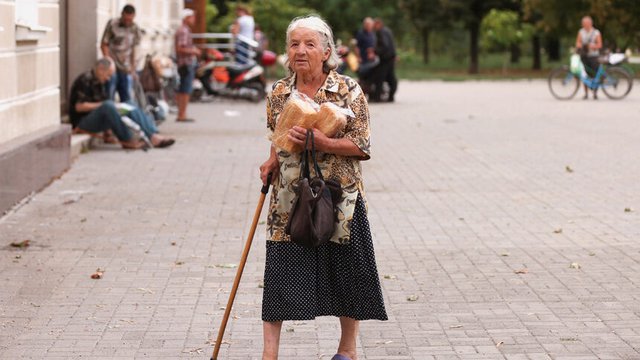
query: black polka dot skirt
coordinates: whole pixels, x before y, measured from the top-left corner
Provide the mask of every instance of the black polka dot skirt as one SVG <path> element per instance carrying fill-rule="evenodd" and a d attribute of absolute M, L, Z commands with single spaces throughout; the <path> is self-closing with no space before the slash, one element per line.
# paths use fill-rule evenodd
<path fill-rule="evenodd" d="M 358 196 L 351 226 L 350 244 L 339 244 L 331 242 L 312 249 L 306 248 L 291 242 L 267 241 L 262 314 L 263 321 L 310 320 L 320 316 L 349 317 L 358 320 L 387 320 L 387 316 L 381 290 L 370 229 L 363 200 Z"/>

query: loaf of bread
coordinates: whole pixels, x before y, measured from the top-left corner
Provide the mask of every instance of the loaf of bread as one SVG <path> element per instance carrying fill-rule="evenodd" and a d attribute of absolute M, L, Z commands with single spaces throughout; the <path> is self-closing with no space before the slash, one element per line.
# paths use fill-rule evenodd
<path fill-rule="evenodd" d="M 341 112 L 337 106 L 329 103 L 323 103 L 317 112 L 309 102 L 297 97 L 292 97 L 286 103 L 278 119 L 275 130 L 272 136 L 272 140 L 275 146 L 290 153 L 299 152 L 303 150 L 303 146 L 293 143 L 288 137 L 288 130 L 295 126 L 299 126 L 306 129 L 317 128 L 328 137 L 334 137 L 346 124 L 346 116 Z"/>

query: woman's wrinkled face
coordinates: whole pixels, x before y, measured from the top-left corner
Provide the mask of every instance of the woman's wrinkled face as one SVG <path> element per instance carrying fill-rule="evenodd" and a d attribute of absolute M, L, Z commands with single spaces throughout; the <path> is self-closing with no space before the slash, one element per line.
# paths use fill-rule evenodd
<path fill-rule="evenodd" d="M 287 55 L 290 62 L 290 66 L 295 73 L 311 73 L 319 71 L 322 72 L 323 63 L 329 58 L 330 50 L 324 50 L 320 40 L 320 36 L 316 31 L 304 28 L 297 28 L 291 32 L 287 51 Z"/>

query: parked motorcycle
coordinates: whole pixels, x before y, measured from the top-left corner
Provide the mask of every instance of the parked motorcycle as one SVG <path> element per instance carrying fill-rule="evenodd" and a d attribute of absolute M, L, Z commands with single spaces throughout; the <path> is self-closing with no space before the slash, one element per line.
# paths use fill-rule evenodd
<path fill-rule="evenodd" d="M 255 62 L 243 65 L 235 64 L 227 66 L 220 66 L 220 63 L 228 60 L 221 52 L 215 49 L 208 49 L 205 53 L 205 60 L 201 62 L 196 72 L 197 79 L 194 80 L 193 89 L 191 97 L 192 100 L 200 100 L 206 94 L 210 95 L 228 97 L 238 99 L 245 99 L 253 102 L 257 102 L 263 100 L 267 94 L 265 89 L 266 83 L 263 66 Z M 271 52 L 265 51 L 262 55 L 260 63 L 266 66 L 271 65 L 275 62 L 275 55 Z"/>

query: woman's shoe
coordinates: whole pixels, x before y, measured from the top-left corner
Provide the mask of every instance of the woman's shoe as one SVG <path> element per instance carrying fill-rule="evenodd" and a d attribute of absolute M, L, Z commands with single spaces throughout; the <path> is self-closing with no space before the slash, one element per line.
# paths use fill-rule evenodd
<path fill-rule="evenodd" d="M 332 358 L 331 360 L 351 360 L 351 359 L 343 355 L 339 354 L 335 354 Z"/>

